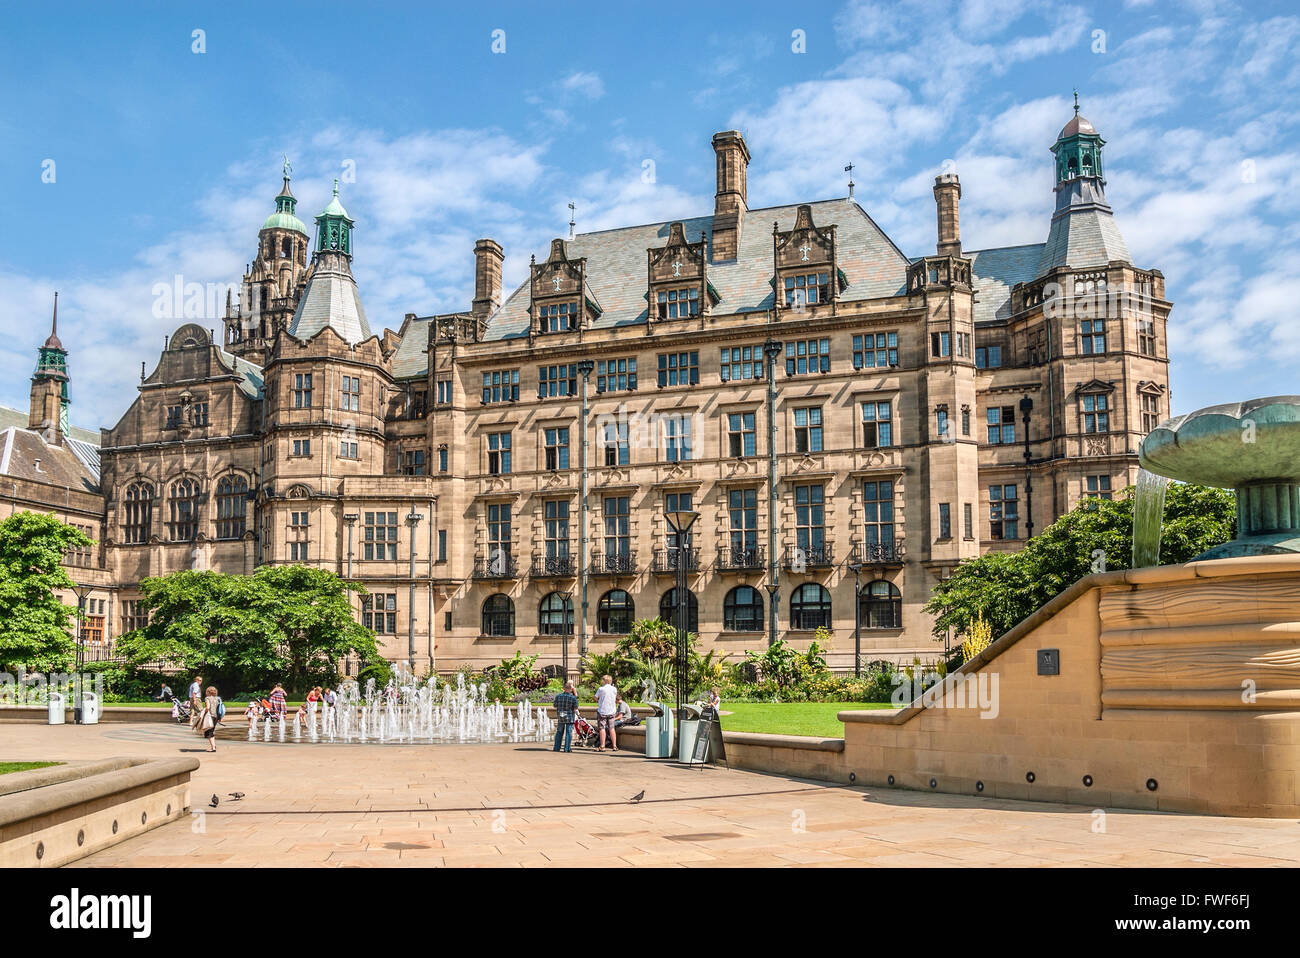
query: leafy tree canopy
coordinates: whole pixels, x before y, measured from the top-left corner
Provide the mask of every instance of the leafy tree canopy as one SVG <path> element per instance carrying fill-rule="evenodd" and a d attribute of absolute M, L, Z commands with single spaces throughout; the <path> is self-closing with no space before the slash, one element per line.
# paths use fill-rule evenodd
<path fill-rule="evenodd" d="M 1066 588 L 1097 568 L 1113 571 L 1131 567 L 1133 504 L 1131 487 L 1116 501 L 1087 498 L 1016 552 L 994 552 L 960 563 L 952 577 L 936 586 L 924 611 L 936 616 L 934 633 L 941 636 L 950 628 L 959 634 L 968 633 L 974 621 L 983 619 L 998 637 Z M 1167 488 L 1162 526 L 1160 564 L 1184 563 L 1216 545 L 1230 540 L 1235 533 L 1235 494 L 1228 490 L 1172 482 Z"/>
<path fill-rule="evenodd" d="M 164 660 L 175 662 L 186 670 L 220 674 L 246 688 L 263 688 L 277 680 L 297 689 L 337 679 L 337 661 L 354 652 L 367 662 L 379 656 L 373 633 L 356 622 L 346 594 L 347 583 L 329 571 L 294 565 L 262 567 L 251 575 L 231 575 L 210 571 L 185 570 L 141 581 L 142 600 L 150 612 L 150 624 L 119 639 L 118 649 L 135 665 Z M 365 591 L 353 583 L 353 591 Z"/>
<path fill-rule="evenodd" d="M 71 666 L 75 648 L 69 619 L 75 609 L 61 600 L 54 590 L 71 588 L 74 584 L 61 563 L 67 550 L 90 548 L 94 543 L 81 532 L 50 514 L 19 511 L 0 522 L 0 663 L 6 671 L 13 671 L 20 665 L 30 670 L 63 671 Z"/>

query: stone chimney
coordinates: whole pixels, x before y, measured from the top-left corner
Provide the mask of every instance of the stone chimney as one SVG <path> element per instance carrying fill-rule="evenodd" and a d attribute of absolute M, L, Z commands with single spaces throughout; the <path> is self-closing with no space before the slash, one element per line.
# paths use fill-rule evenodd
<path fill-rule="evenodd" d="M 724 131 L 714 135 L 712 142 L 716 157 L 716 180 L 715 211 L 713 223 L 712 252 L 713 262 L 737 259 L 741 231 L 747 206 L 747 170 L 750 154 L 742 134 L 737 131 Z"/>
<path fill-rule="evenodd" d="M 475 293 L 471 312 L 476 318 L 484 319 L 501 303 L 503 248 L 495 240 L 485 238 L 477 241 L 474 248 L 475 260 Z"/>
<path fill-rule="evenodd" d="M 59 381 L 49 378 L 33 378 L 30 392 L 29 429 L 41 433 L 49 444 L 62 445 L 63 438 L 61 385 Z"/>
<path fill-rule="evenodd" d="M 959 201 L 961 194 L 959 178 L 956 173 L 945 173 L 936 177 L 933 190 L 937 207 L 937 255 L 960 257 L 962 253 L 961 248 L 959 218 Z"/>

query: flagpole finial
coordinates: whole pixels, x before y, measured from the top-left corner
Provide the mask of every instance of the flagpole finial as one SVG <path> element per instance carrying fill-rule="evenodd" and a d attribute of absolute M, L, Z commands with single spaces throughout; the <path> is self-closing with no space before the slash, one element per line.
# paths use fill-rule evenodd
<path fill-rule="evenodd" d="M 1074 99 L 1074 112 L 1076 116 L 1080 113 L 1080 109 L 1078 97 L 1078 91 L 1076 87 L 1073 91 Z"/>

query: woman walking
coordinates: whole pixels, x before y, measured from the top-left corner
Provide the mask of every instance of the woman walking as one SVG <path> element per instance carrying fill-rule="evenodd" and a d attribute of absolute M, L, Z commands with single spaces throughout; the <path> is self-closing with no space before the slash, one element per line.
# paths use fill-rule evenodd
<path fill-rule="evenodd" d="M 206 691 L 202 712 L 196 726 L 196 731 L 200 732 L 208 741 L 208 752 L 215 752 L 215 734 L 217 726 L 224 717 L 225 707 L 215 687 L 209 686 Z"/>

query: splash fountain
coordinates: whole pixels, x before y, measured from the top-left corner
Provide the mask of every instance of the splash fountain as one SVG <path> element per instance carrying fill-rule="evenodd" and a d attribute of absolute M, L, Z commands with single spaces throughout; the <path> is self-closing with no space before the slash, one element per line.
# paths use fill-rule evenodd
<path fill-rule="evenodd" d="M 1139 450 L 1140 463 L 1147 472 L 1170 479 L 1234 489 L 1237 496 L 1237 537 L 1197 557 L 1202 560 L 1254 555 L 1300 553 L 1300 396 L 1279 396 L 1208 407 L 1163 422 L 1144 439 Z M 1135 567 L 1138 546 L 1135 514 Z M 1139 512 L 1144 500 L 1140 498 L 1134 509 Z"/>
<path fill-rule="evenodd" d="M 397 671 L 383 689 L 377 688 L 373 678 L 367 681 L 364 692 L 356 681 L 346 682 L 338 689 L 334 706 L 308 712 L 305 722 L 291 714 L 281 721 L 270 716 L 248 722 L 247 740 L 270 742 L 273 736 L 282 743 L 289 734 L 294 742 L 330 743 L 417 744 L 444 743 L 467 744 L 511 742 L 546 742 L 554 735 L 555 724 L 544 707 L 534 706 L 526 699 L 510 706 L 487 700 L 486 685 L 467 684 L 459 672 L 454 685 L 432 676 L 422 683 L 410 671 Z"/>

